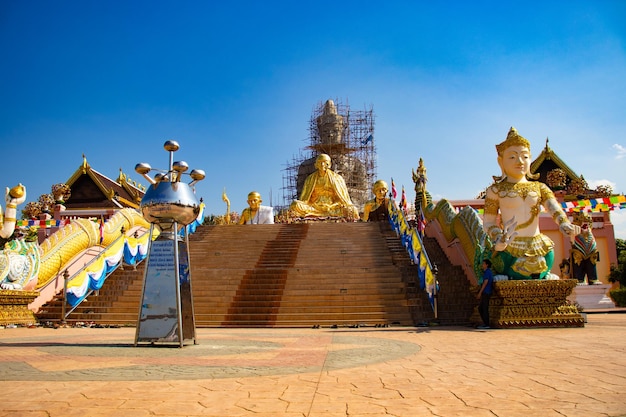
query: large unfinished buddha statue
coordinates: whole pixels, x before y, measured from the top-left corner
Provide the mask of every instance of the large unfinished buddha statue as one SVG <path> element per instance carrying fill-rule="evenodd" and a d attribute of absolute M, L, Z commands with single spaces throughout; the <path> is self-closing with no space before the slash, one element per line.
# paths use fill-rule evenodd
<path fill-rule="evenodd" d="M 326 100 L 322 114 L 316 119 L 316 124 L 317 126 L 321 144 L 326 145 L 338 145 L 342 143 L 343 132 L 346 124 L 343 117 L 337 113 L 337 109 L 333 100 Z"/>
<path fill-rule="evenodd" d="M 331 170 L 331 158 L 326 154 L 321 154 L 316 158 L 315 167 L 317 170 L 308 176 L 304 184 L 299 200 L 294 200 L 290 206 L 291 216 L 304 218 L 307 217 L 339 217 L 354 221 L 359 219 L 358 211 L 352 203 L 344 180 L 342 177 Z"/>
<path fill-rule="evenodd" d="M 310 149 L 314 150 L 314 156 L 302 162 L 298 168 L 296 183 L 298 196 L 302 193 L 304 183 L 309 176 L 316 171 L 316 156 L 320 154 L 326 154 L 331 157 L 333 165 L 333 171 L 337 174 L 341 175 L 344 180 L 352 202 L 357 208 L 361 208 L 369 196 L 365 164 L 353 155 L 355 149 L 349 148 L 347 139 L 349 130 L 346 117 L 340 114 L 334 101 L 329 99 L 325 102 L 321 113 L 315 120 L 315 125 L 317 129 L 317 135 L 313 140 Z"/>

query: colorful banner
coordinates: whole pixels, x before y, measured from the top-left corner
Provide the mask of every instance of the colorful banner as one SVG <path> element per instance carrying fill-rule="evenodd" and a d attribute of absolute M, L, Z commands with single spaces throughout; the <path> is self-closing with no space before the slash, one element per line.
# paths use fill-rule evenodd
<path fill-rule="evenodd" d="M 575 201 L 561 203 L 564 211 L 569 213 L 578 211 L 593 212 L 602 212 L 622 209 L 626 209 L 626 196 L 622 195 L 592 199 L 586 199 Z"/>
<path fill-rule="evenodd" d="M 392 228 L 397 234 L 412 260 L 414 264 L 419 266 L 418 271 L 418 277 L 421 289 L 427 292 L 431 305 L 434 310 L 434 299 L 437 288 L 436 278 L 429 260 L 420 235 L 416 230 L 411 228 L 406 220 L 405 216 L 391 199 L 388 204 L 389 220 Z"/>
<path fill-rule="evenodd" d="M 49 220 L 16 220 L 16 227 L 41 227 L 46 228 L 55 227 L 59 227 L 68 225 L 71 221 L 70 219 L 58 220 L 51 219 Z"/>
<path fill-rule="evenodd" d="M 626 196 L 622 195 L 593 199 L 584 199 L 575 201 L 563 202 L 561 204 L 563 210 L 567 213 L 580 212 L 580 211 L 597 213 L 617 210 L 626 209 Z M 485 209 L 481 208 L 476 210 L 479 215 L 483 215 Z"/>
<path fill-rule="evenodd" d="M 91 291 L 96 291 L 101 289 L 108 275 L 114 271 L 120 264 L 123 258 L 126 264 L 134 265 L 141 261 L 147 257 L 148 243 L 149 234 L 147 231 L 143 236 L 138 238 L 130 237 L 120 239 L 111 245 L 93 261 L 71 279 L 67 285 L 67 303 L 73 307 L 79 304 L 87 295 Z"/>

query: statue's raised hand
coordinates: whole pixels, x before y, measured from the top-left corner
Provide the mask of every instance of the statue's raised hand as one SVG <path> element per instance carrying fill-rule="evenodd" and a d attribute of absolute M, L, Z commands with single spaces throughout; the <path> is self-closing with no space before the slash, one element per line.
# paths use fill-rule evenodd
<path fill-rule="evenodd" d="M 6 204 L 10 204 L 17 205 L 22 204 L 26 199 L 26 188 L 22 184 L 18 184 L 18 185 L 10 189 L 6 186 L 5 196 L 5 200 Z"/>
<path fill-rule="evenodd" d="M 517 222 L 514 216 L 512 219 L 504 223 L 502 234 L 499 235 L 494 245 L 494 249 L 499 252 L 505 250 L 509 243 L 518 233 L 515 229 L 517 225 Z"/>
<path fill-rule="evenodd" d="M 578 225 L 573 224 L 569 222 L 563 222 L 559 227 L 562 233 L 569 235 L 570 239 L 573 241 L 576 236 L 582 233 L 582 228 Z"/>

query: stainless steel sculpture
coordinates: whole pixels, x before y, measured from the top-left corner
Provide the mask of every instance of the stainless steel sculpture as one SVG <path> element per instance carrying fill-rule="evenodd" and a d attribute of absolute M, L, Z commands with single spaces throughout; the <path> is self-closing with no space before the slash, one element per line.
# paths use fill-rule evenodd
<path fill-rule="evenodd" d="M 183 347 L 186 341 L 196 343 L 194 313 L 191 286 L 188 233 L 183 229 L 197 218 L 200 208 L 192 187 L 198 181 L 204 179 L 205 173 L 201 170 L 192 170 L 189 174 L 192 180 L 189 184 L 181 182 L 182 175 L 189 169 L 187 163 L 183 161 L 173 162 L 173 154 L 180 148 L 177 142 L 169 140 L 165 142 L 164 147 L 169 153 L 169 166 L 167 170 L 154 169 L 147 163 L 136 164 L 135 170 L 151 183 L 141 202 L 141 212 L 145 219 L 151 223 L 151 242 L 148 254 L 135 340 L 135 346 L 139 343 L 151 343 L 176 344 Z M 149 171 L 158 171 L 154 178 L 148 177 Z M 152 241 L 155 232 L 160 232 L 158 237 Z"/>

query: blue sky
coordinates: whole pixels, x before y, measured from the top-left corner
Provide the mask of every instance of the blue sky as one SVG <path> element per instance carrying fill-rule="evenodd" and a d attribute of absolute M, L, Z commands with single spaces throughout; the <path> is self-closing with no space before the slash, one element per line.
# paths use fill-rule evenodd
<path fill-rule="evenodd" d="M 626 4 L 622 1 L 357 1 L 335 2 L 255 1 L 245 2 L 182 1 L 0 1 L 0 110 L 0 135 L 5 163 L 2 168 L 3 186 L 25 183 L 30 200 L 50 191 L 51 184 L 66 181 L 81 164 L 83 153 L 93 168 L 114 179 L 121 170 L 145 184 L 133 170 L 137 162 L 148 162 L 154 167 L 167 167 L 168 157 L 161 145 L 170 138 L 182 145 L 174 157 L 206 172 L 208 178 L 197 185 L 197 194 L 205 200 L 209 214 L 225 212 L 221 194 L 225 187 L 235 211 L 243 210 L 248 191 L 259 190 L 268 204 L 270 191 L 275 205 L 281 204 L 284 169 L 307 143 L 309 118 L 315 105 L 330 98 L 349 103 L 353 110 L 373 109 L 376 115 L 375 136 L 378 159 L 378 177 L 405 187 L 410 200 L 414 198 L 411 171 L 422 157 L 428 170 L 428 189 L 435 198 L 460 199 L 473 198 L 499 173 L 494 146 L 503 140 L 512 125 L 533 144 L 533 157 L 539 154 L 548 137 L 551 148 L 591 185 L 610 184 L 615 192 L 626 193 Z M 613 215 L 618 237 L 626 238 L 626 214 Z"/>

